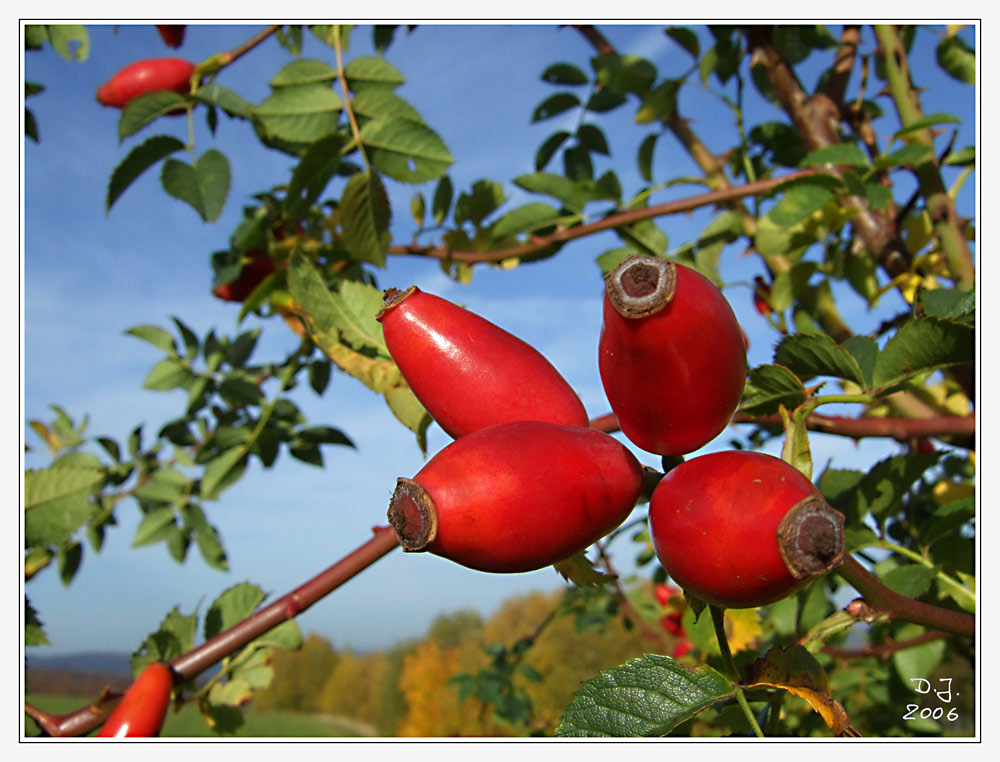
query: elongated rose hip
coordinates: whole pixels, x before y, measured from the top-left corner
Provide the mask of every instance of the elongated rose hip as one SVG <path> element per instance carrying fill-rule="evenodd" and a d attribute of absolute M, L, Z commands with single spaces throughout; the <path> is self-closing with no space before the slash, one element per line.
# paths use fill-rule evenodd
<path fill-rule="evenodd" d="M 123 68 L 97 90 L 97 99 L 102 105 L 121 108 L 140 95 L 161 90 L 169 90 L 183 95 L 190 92 L 190 80 L 195 68 L 193 64 L 185 60 L 177 58 L 156 58 L 137 61 Z M 182 109 L 170 113 L 184 113 Z"/>
<path fill-rule="evenodd" d="M 527 572 L 573 556 L 620 525 L 632 510 L 643 486 L 643 468 L 629 450 L 611 436 L 595 430 L 540 422 L 520 421 L 487 428 L 462 437 L 441 450 L 411 479 L 399 478 L 387 515 L 405 551 L 427 551 L 474 569 L 490 572 Z"/>
<path fill-rule="evenodd" d="M 489 426 L 520 420 L 540 421 L 565 425 L 587 426 L 588 419 L 582 402 L 556 369 L 533 347 L 483 318 L 446 300 L 412 286 L 405 291 L 391 289 L 386 293 L 384 306 L 376 317 L 382 325 L 386 345 L 411 389 L 446 433 L 456 438 Z"/>
<path fill-rule="evenodd" d="M 173 679 L 170 667 L 162 662 L 150 662 L 125 694 L 118 705 L 108 718 L 99 732 L 97 737 L 152 737 L 158 735 L 164 722 L 170 701 Z"/>
<path fill-rule="evenodd" d="M 649 510 L 650 533 L 656 553 L 671 578 L 688 592 L 709 603 L 728 608 L 748 608 L 769 604 L 793 593 L 809 581 L 842 563 L 844 516 L 826 504 L 818 489 L 792 465 L 770 455 L 745 451 L 727 451 L 692 458 L 670 471 L 655 488 Z"/>
<path fill-rule="evenodd" d="M 682 455 L 701 448 L 723 431 L 740 404 L 746 376 L 746 346 L 740 326 L 722 292 L 706 278 L 690 268 L 658 258 L 634 256 L 626 260 L 607 276 L 604 304 L 604 322 L 599 345 L 599 368 L 605 391 L 623 433 L 640 448 L 661 455 Z"/>

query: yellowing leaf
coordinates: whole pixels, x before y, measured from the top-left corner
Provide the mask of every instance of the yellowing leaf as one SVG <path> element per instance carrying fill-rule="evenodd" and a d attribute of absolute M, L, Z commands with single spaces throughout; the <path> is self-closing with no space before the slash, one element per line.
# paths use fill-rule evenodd
<path fill-rule="evenodd" d="M 728 641 L 732 651 L 736 652 L 753 648 L 763 633 L 759 609 L 732 609 L 726 611 L 725 626 Z"/>
<path fill-rule="evenodd" d="M 932 490 L 935 501 L 942 505 L 959 499 L 975 497 L 975 485 L 970 483 L 959 483 L 943 481 L 936 484 Z"/>
<path fill-rule="evenodd" d="M 849 719 L 842 705 L 831 697 L 829 680 L 821 665 L 802 645 L 795 644 L 787 648 L 775 648 L 749 666 L 747 672 L 747 687 L 771 687 L 785 690 L 807 701 L 820 715 L 837 736 L 843 735 L 850 726 Z"/>
<path fill-rule="evenodd" d="M 556 571 L 565 579 L 579 586 L 595 587 L 615 580 L 616 576 L 606 574 L 597 570 L 591 562 L 582 551 L 569 558 L 558 562 L 553 565 Z"/>

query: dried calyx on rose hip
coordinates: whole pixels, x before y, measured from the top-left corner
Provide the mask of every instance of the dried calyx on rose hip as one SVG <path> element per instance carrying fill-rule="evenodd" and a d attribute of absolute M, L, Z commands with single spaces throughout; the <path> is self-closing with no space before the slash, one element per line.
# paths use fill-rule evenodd
<path fill-rule="evenodd" d="M 794 467 L 773 456 L 745 451 L 728 451 L 696 457 L 676 467 L 659 482 L 650 503 L 649 518 L 651 537 L 659 560 L 671 578 L 687 592 L 708 603 L 725 608 L 752 608 L 778 601 L 843 562 L 843 515 L 829 506 L 814 485 Z"/>
<path fill-rule="evenodd" d="M 699 449 L 723 432 L 740 404 L 746 377 L 746 346 L 740 326 L 727 300 L 713 283 L 693 269 L 656 257 L 632 256 L 607 275 L 604 303 L 604 322 L 599 345 L 599 369 L 606 394 L 624 435 L 643 450 L 662 455 L 682 455 Z"/>
<path fill-rule="evenodd" d="M 455 440 L 432 458 L 412 479 L 399 478 L 388 511 L 389 520 L 405 552 L 427 551 L 473 569 L 489 572 L 525 572 L 541 568 L 575 555 L 620 525 L 631 512 L 643 487 L 643 469 L 631 452 L 613 437 L 592 429 L 521 420 L 483 429 Z"/>
<path fill-rule="evenodd" d="M 444 299 L 412 286 L 405 291 L 391 289 L 385 293 L 385 304 L 376 317 L 381 324 L 387 348 L 413 392 L 445 432 L 455 438 L 489 426 L 515 421 L 539 421 L 564 425 L 587 426 L 588 419 L 582 402 L 558 371 L 533 347 L 485 319 Z"/>
<path fill-rule="evenodd" d="M 173 682 L 173 674 L 169 665 L 159 662 L 150 662 L 126 692 L 97 735 L 101 737 L 152 737 L 158 735 L 164 722 L 169 705 Z"/>

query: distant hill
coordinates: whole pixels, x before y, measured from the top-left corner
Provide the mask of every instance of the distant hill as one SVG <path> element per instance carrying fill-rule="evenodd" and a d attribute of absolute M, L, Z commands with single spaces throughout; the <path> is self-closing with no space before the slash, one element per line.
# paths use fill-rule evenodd
<path fill-rule="evenodd" d="M 38 649 L 29 649 L 26 655 L 26 666 L 28 670 L 47 670 L 68 671 L 84 673 L 93 672 L 121 675 L 130 680 L 130 669 L 129 664 L 130 654 L 126 652 L 84 652 L 71 654 L 47 656 L 37 653 Z"/>

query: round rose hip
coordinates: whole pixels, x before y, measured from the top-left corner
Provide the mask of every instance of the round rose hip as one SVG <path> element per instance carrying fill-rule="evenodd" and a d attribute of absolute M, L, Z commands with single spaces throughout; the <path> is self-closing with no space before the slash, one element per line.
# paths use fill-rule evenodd
<path fill-rule="evenodd" d="M 427 551 L 474 569 L 490 572 L 523 572 L 538 569 L 574 555 L 618 527 L 631 512 L 643 486 L 643 468 L 629 450 L 612 437 L 597 430 L 523 420 L 482 429 L 457 439 L 433 457 L 412 479 L 398 478 L 387 516 L 405 551 Z"/>
<path fill-rule="evenodd" d="M 625 260 L 607 276 L 604 304 L 604 323 L 599 346 L 599 369 L 606 394 L 626 438 L 645 450 L 662 455 L 682 455 L 699 449 L 724 431 L 740 403 L 746 377 L 746 346 L 740 326 L 721 291 L 697 271 L 660 258 L 634 256 Z"/>
<path fill-rule="evenodd" d="M 659 482 L 650 501 L 649 522 L 654 548 L 665 570 L 685 591 L 713 605 L 728 608 L 749 608 L 765 605 L 784 598 L 817 576 L 842 562 L 844 517 L 825 502 L 816 487 L 794 467 L 777 458 L 755 452 L 731 451 L 695 457 L 674 468 Z"/>

